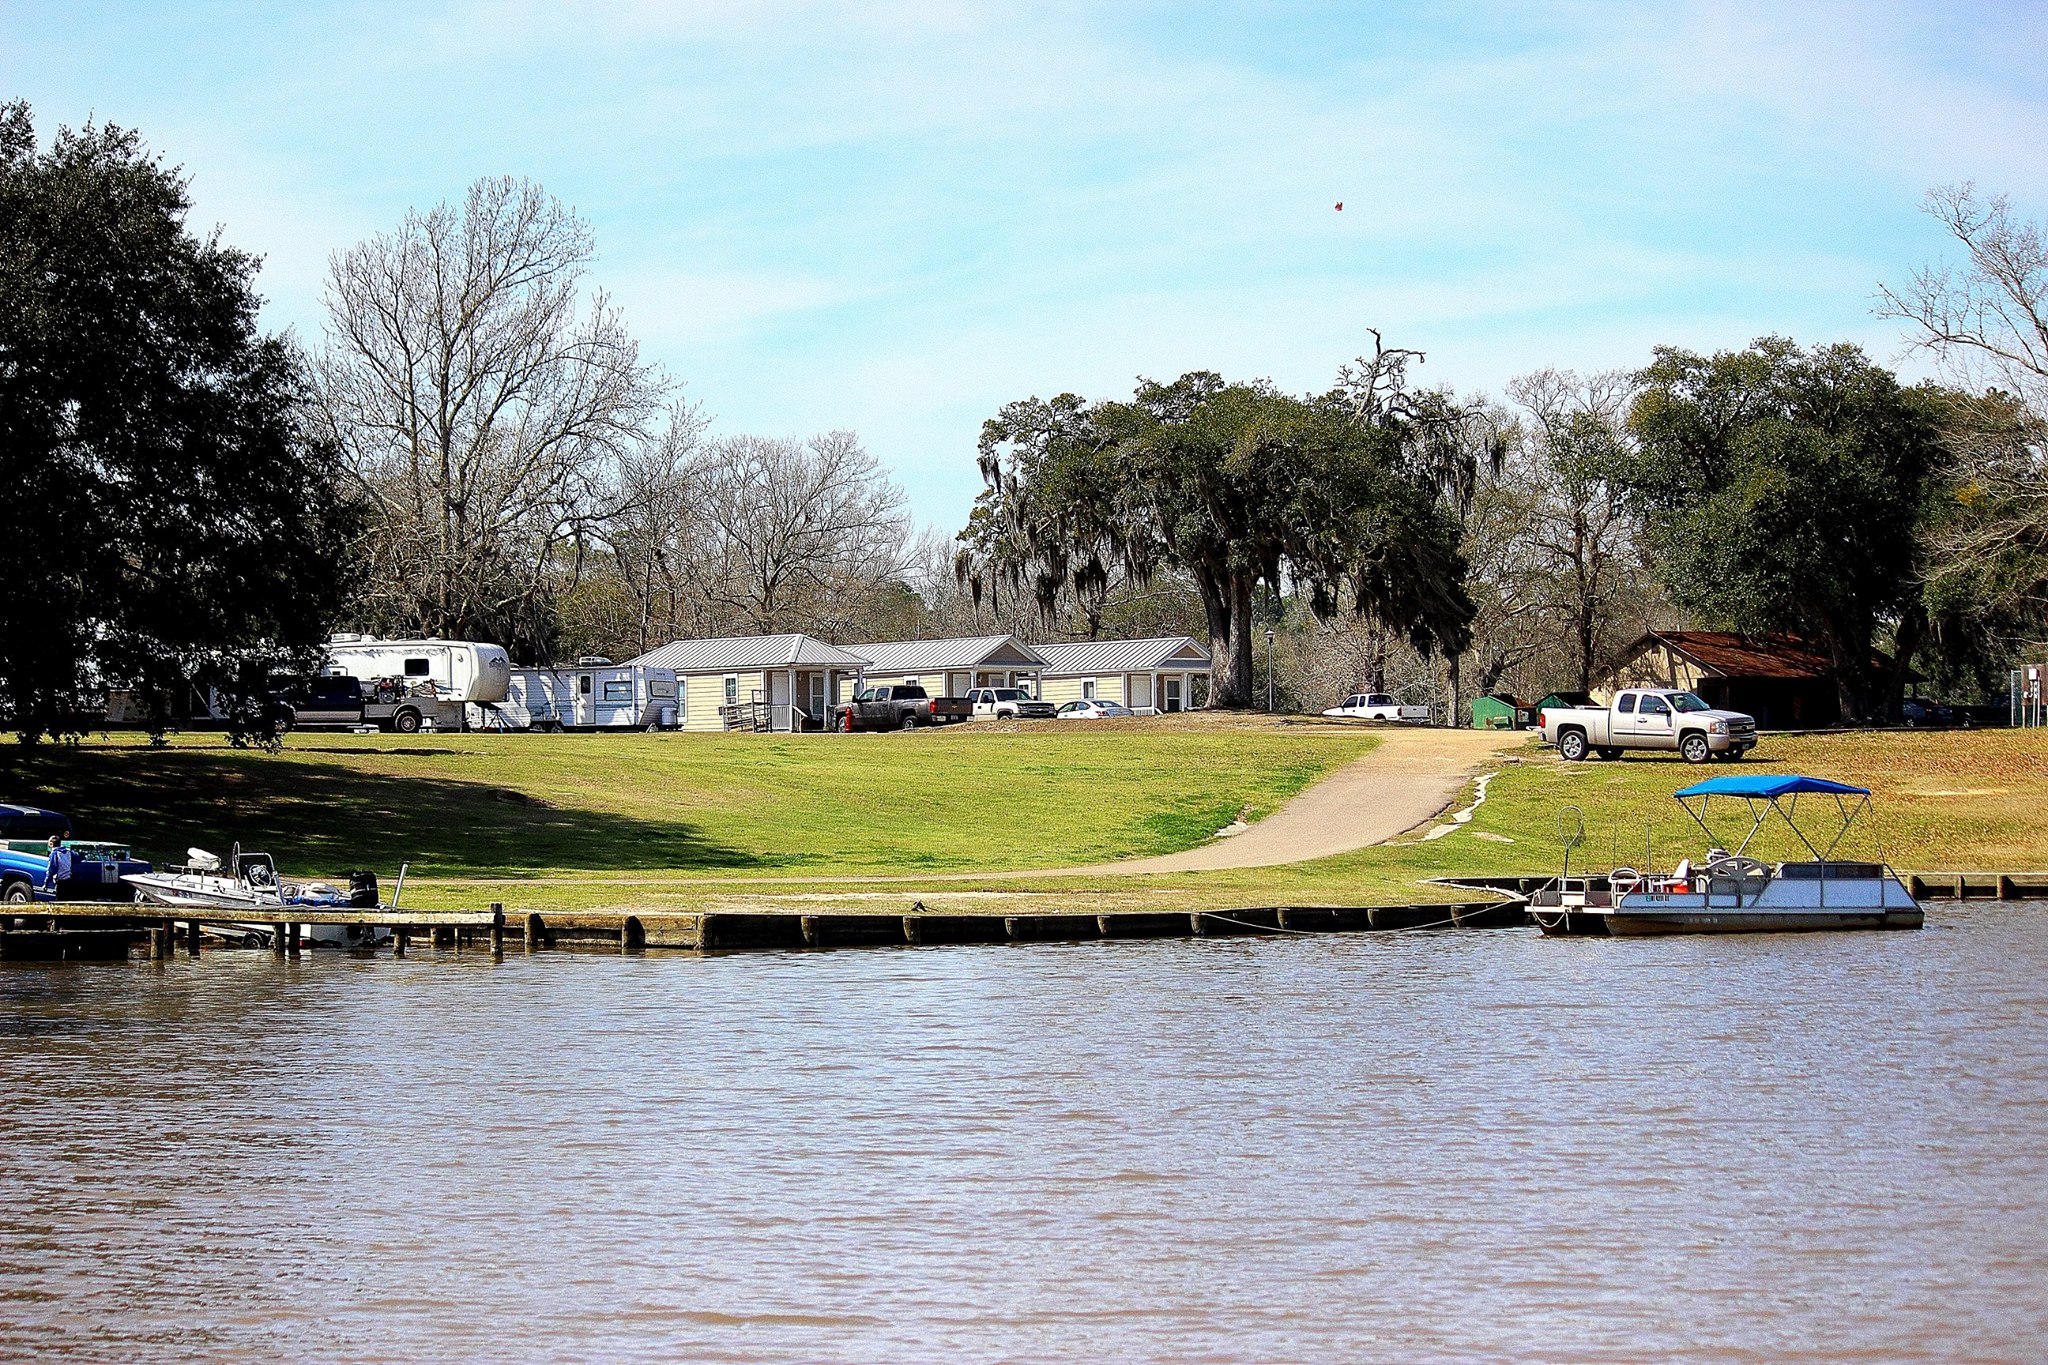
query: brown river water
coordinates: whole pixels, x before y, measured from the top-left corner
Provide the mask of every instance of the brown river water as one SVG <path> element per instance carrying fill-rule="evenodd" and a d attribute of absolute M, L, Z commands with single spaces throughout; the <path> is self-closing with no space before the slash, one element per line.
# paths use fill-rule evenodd
<path fill-rule="evenodd" d="M 0 1361 L 536 1361 L 2036 1359 L 2048 1354 L 2048 906 L 1935 907 L 1925 932 L 1598 941 L 1503 930 L 726 955 L 303 958 L 229 951 L 159 966 L 0 964 Z"/>

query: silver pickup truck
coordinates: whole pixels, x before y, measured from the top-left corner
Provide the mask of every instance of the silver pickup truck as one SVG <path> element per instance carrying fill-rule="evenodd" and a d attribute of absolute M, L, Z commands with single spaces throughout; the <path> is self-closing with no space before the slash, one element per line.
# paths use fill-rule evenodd
<path fill-rule="evenodd" d="M 1539 728 L 1544 742 L 1556 746 L 1562 759 L 1579 762 L 1595 752 L 1603 759 L 1614 759 L 1630 748 L 1676 750 L 1688 763 L 1704 763 L 1717 756 L 1734 762 L 1756 744 L 1756 723 L 1749 714 L 1714 709 L 1692 692 L 1667 689 L 1630 689 L 1617 692 L 1607 707 L 1544 707 Z"/>

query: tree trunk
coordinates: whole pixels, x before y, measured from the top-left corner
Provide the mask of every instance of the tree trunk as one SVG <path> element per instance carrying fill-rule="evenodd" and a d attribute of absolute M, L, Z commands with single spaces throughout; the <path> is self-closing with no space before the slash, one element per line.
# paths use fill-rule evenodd
<path fill-rule="evenodd" d="M 1927 615 L 1923 605 L 1916 601 L 1905 612 L 1895 634 L 1893 663 L 1887 675 L 1881 679 L 1883 715 L 1887 720 L 1896 721 L 1900 718 L 1900 708 L 1913 659 L 1927 635 Z"/>
<path fill-rule="evenodd" d="M 1252 576 L 1248 573 L 1233 573 L 1230 583 L 1231 617 L 1230 628 L 1231 668 L 1237 683 L 1238 707 L 1248 708 L 1253 705 L 1252 689 L 1254 677 L 1254 664 L 1252 596 Z"/>
<path fill-rule="evenodd" d="M 1244 706 L 1243 698 L 1232 691 L 1231 618 L 1226 586 L 1218 584 L 1208 573 L 1197 573 L 1196 577 L 1206 619 L 1212 663 L 1212 679 L 1205 707 L 1215 709 Z M 1244 685 L 1241 681 L 1237 688 L 1240 693 Z"/>

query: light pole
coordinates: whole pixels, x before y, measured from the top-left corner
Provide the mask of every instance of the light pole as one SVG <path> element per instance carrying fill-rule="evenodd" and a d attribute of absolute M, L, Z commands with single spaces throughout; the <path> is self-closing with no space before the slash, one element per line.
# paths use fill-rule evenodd
<path fill-rule="evenodd" d="M 1270 715 L 1274 710 L 1274 681 L 1273 650 L 1275 638 L 1275 630 L 1268 628 L 1265 633 L 1268 647 L 1268 711 Z"/>

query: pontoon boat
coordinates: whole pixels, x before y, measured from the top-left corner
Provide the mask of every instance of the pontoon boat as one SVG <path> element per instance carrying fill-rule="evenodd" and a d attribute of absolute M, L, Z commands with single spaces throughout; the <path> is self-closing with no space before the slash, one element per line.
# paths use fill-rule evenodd
<path fill-rule="evenodd" d="M 1871 806 L 1869 790 L 1819 778 L 1762 774 L 1712 778 L 1676 792 L 1674 796 L 1714 845 L 1700 867 L 1683 860 L 1669 875 L 1616 867 L 1602 889 L 1595 879 L 1562 878 L 1532 895 L 1529 913 L 1546 934 L 1640 935 L 1858 929 L 1918 929 L 1925 922 L 1922 908 L 1886 863 L 1838 860 L 1833 856 L 1852 823 Z M 1775 813 L 1813 856 L 1811 860 L 1768 863 L 1747 855 L 1747 849 Z M 1725 850 L 1706 821 L 1708 803 L 1716 796 L 1744 801 L 1753 823 L 1733 852 Z M 1795 822 L 1801 795 L 1832 801 L 1842 826 L 1825 849 L 1817 848 Z"/>

